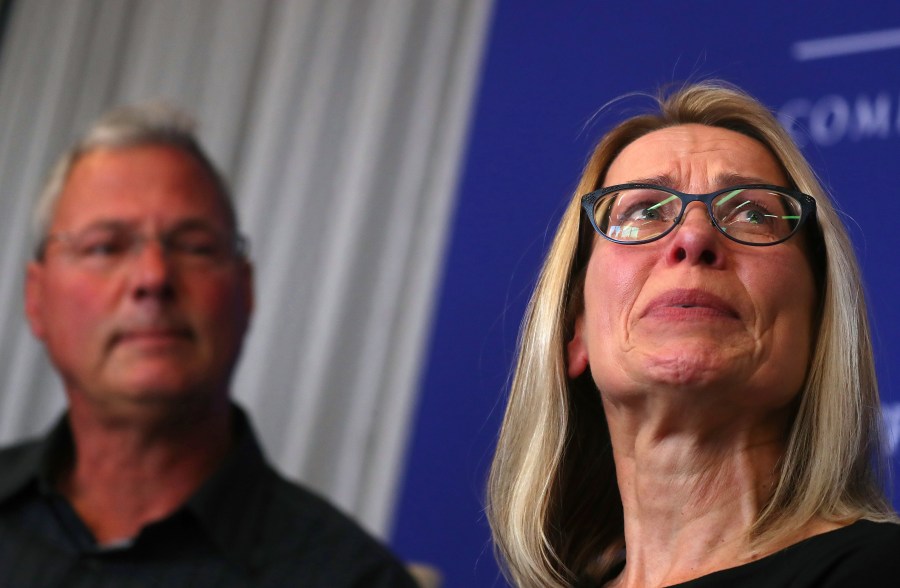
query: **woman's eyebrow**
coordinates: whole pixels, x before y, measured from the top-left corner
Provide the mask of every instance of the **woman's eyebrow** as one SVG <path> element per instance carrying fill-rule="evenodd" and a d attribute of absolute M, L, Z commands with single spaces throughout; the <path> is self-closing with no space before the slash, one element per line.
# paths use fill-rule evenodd
<path fill-rule="evenodd" d="M 771 180 L 768 180 L 754 176 L 749 176 L 732 172 L 722 172 L 724 173 L 717 174 L 714 179 L 714 185 L 725 188 L 726 187 L 748 184 L 772 184 Z"/>
<path fill-rule="evenodd" d="M 661 174 L 642 178 L 638 178 L 630 180 L 626 183 L 643 184 L 649 184 L 675 189 L 677 184 L 674 177 L 670 174 Z"/>
<path fill-rule="evenodd" d="M 767 180 L 759 177 L 741 174 L 734 172 L 723 172 L 714 176 L 712 184 L 718 189 L 733 186 L 751 184 L 772 184 L 771 180 Z M 641 184 L 650 184 L 673 189 L 678 189 L 678 183 L 673 175 L 665 173 L 646 177 L 631 179 L 626 183 Z"/>

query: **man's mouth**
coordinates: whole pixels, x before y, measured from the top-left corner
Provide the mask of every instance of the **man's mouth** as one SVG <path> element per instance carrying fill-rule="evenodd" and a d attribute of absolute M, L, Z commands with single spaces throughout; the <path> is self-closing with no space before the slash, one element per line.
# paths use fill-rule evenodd
<path fill-rule="evenodd" d="M 184 326 L 165 325 L 167 326 L 149 326 L 127 327 L 117 331 L 112 338 L 111 342 L 112 346 L 123 344 L 166 345 L 187 341 L 193 338 L 192 330 Z"/>

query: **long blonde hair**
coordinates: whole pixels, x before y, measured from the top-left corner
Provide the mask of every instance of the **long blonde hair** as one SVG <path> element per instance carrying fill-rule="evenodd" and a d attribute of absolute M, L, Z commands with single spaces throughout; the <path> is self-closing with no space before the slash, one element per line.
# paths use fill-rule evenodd
<path fill-rule="evenodd" d="M 625 547 L 622 512 L 608 431 L 598 391 L 589 376 L 572 380 L 567 377 L 565 347 L 583 303 L 584 270 L 589 256 L 590 227 L 581 219 L 580 196 L 602 186 L 607 168 L 622 149 L 641 136 L 658 129 L 692 123 L 730 129 L 752 137 L 767 147 L 782 166 L 792 187 L 817 198 L 817 216 L 808 231 L 810 260 L 817 284 L 819 301 L 817 332 L 812 357 L 774 492 L 750 531 L 756 545 L 783 540 L 815 516 L 835 521 L 896 519 L 882 489 L 880 419 L 876 376 L 859 270 L 849 238 L 831 202 L 791 137 L 764 106 L 741 90 L 722 82 L 709 81 L 686 86 L 657 98 L 658 112 L 632 117 L 612 129 L 596 147 L 560 223 L 528 307 L 518 342 L 518 354 L 507 407 L 490 474 L 487 509 L 499 558 L 509 579 L 518 587 L 565 587 L 581 576 L 603 577 L 620 558 Z"/>

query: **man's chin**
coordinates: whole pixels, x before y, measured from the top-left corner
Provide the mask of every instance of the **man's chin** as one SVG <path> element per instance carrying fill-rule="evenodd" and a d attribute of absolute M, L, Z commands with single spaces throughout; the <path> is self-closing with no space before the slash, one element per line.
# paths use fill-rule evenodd
<path fill-rule="evenodd" d="M 102 373 L 98 375 L 102 378 L 104 387 L 109 390 L 119 390 L 125 393 L 140 394 L 145 391 L 149 394 L 177 394 L 179 390 L 186 390 L 197 386 L 208 369 L 204 361 L 198 359 L 196 355 L 185 350 L 178 351 L 171 348 L 161 348 L 153 351 L 143 350 L 137 354 L 130 350 L 112 355 L 103 367 Z"/>
<path fill-rule="evenodd" d="M 198 386 L 190 386 L 184 383 L 132 382 L 127 386 L 119 386 L 114 390 L 95 390 L 85 395 L 87 403 L 92 406 L 92 412 L 109 426 L 142 427 L 158 428 L 186 422 L 195 422 L 214 410 L 214 406 L 217 402 L 211 389 Z"/>
<path fill-rule="evenodd" d="M 98 400 L 114 404 L 152 405 L 157 404 L 177 404 L 196 401 L 197 398 L 210 395 L 210 383 L 190 373 L 177 369 L 172 366 L 160 365 L 158 366 L 142 366 L 146 369 L 131 369 L 126 373 L 108 378 L 93 394 Z"/>

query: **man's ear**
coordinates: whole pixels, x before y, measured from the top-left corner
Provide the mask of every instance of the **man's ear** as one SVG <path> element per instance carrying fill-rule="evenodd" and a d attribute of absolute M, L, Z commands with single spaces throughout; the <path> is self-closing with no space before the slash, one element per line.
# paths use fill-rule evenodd
<path fill-rule="evenodd" d="M 44 340 L 46 332 L 46 328 L 43 312 L 43 308 L 44 298 L 43 294 L 44 265 L 35 261 L 30 261 L 26 268 L 24 300 L 24 309 L 27 320 L 34 335 L 40 340 Z"/>
<path fill-rule="evenodd" d="M 567 345 L 567 374 L 570 379 L 575 379 L 582 375 L 589 365 L 587 349 L 583 336 L 584 322 L 583 315 L 576 319 L 574 327 L 574 333 Z"/>
<path fill-rule="evenodd" d="M 244 290 L 245 311 L 247 316 L 251 318 L 255 305 L 254 267 L 249 260 L 243 262 L 242 273 L 242 286 Z"/>

